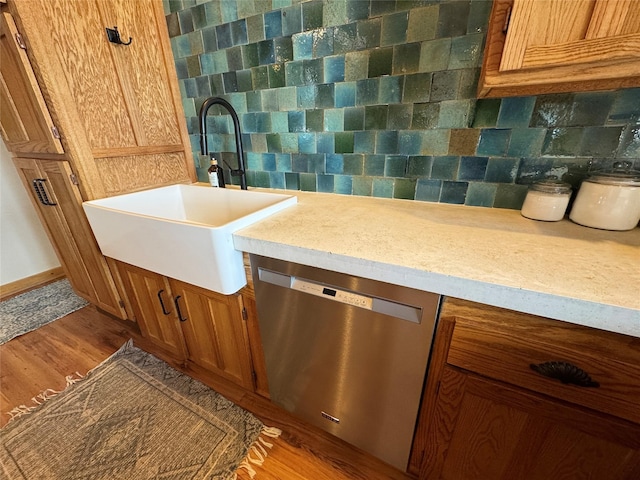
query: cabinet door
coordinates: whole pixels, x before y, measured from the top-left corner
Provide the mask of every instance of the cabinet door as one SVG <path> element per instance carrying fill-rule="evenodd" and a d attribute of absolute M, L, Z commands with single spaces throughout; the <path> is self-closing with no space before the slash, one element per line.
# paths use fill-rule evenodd
<path fill-rule="evenodd" d="M 182 361 L 186 359 L 184 341 L 177 316 L 172 294 L 167 278 L 161 275 L 121 262 L 115 262 L 117 266 L 126 293 L 130 302 L 135 318 L 144 337 L 148 339 L 155 345 L 171 354 L 178 360 Z"/>
<path fill-rule="evenodd" d="M 420 478 L 461 480 L 474 479 L 510 480 L 519 479 L 536 480 L 561 479 L 636 479 L 640 473 L 640 426 L 588 410 L 579 408 L 516 388 L 510 387 L 445 365 L 439 386 L 436 402 L 428 432 Z"/>
<path fill-rule="evenodd" d="M 31 192 L 31 197 L 71 284 L 78 293 L 102 309 L 121 318 L 125 318 L 125 313 L 121 305 L 119 296 L 109 268 L 100 252 L 92 232 L 82 209 L 82 200 L 77 186 L 72 182 L 72 172 L 68 162 L 61 161 L 14 158 L 14 162 L 27 189 Z"/>
<path fill-rule="evenodd" d="M 10 14 L 5 12 L 0 15 L 0 123 L 2 135 L 8 149 L 16 154 L 53 153 L 64 153 L 60 140 L 54 134 L 52 129 L 54 125 L 25 50 L 23 41 Z"/>
<path fill-rule="evenodd" d="M 482 74 L 479 87 L 479 96 L 519 95 L 565 91 L 596 90 L 636 86 L 640 85 L 640 8 L 635 0 L 496 0 L 491 17 Z"/>
<path fill-rule="evenodd" d="M 190 360 L 199 365 L 248 389 L 253 390 L 251 361 L 246 324 L 243 318 L 243 300 L 241 295 L 223 295 L 179 281 L 171 279 L 170 283 L 179 312 L 183 332 Z"/>

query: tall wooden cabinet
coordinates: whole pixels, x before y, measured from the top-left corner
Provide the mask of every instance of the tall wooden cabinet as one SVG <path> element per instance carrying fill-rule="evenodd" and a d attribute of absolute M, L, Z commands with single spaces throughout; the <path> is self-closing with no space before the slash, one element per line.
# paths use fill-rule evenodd
<path fill-rule="evenodd" d="M 83 201 L 169 184 L 194 182 L 196 177 L 161 0 L 8 0 L 0 5 L 0 131 L 38 211 L 66 273 L 77 292 L 101 308 L 122 318 L 126 317 L 112 272 L 102 256 L 80 208 Z M 129 45 L 110 43 L 106 29 L 117 27 L 125 43 L 132 37 Z M 47 190 L 57 205 L 42 204 L 42 197 Z"/>
<path fill-rule="evenodd" d="M 459 300 L 447 299 L 443 306 L 412 455 L 410 469 L 422 479 L 480 480 L 485 479 L 501 480 L 592 479 L 630 480 L 640 478 L 640 342 L 634 338 Z"/>

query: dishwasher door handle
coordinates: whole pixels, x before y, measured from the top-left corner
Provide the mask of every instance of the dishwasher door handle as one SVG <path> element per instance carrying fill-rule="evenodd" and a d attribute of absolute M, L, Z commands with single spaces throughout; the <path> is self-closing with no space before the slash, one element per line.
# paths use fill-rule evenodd
<path fill-rule="evenodd" d="M 259 280 L 264 282 L 269 283 L 287 288 L 290 288 L 291 286 L 292 277 L 288 275 L 279 273 L 261 268 L 258 268 L 258 274 Z"/>

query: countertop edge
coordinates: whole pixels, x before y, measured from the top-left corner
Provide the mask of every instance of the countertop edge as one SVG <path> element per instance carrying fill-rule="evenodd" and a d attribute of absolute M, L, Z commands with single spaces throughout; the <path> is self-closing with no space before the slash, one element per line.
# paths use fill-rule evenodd
<path fill-rule="evenodd" d="M 605 304 L 484 282 L 378 262 L 316 250 L 291 246 L 242 236 L 242 232 L 233 233 L 235 249 L 245 252 L 321 268 L 453 297 L 530 314 L 538 315 L 553 319 L 636 337 L 640 337 L 640 310 Z"/>

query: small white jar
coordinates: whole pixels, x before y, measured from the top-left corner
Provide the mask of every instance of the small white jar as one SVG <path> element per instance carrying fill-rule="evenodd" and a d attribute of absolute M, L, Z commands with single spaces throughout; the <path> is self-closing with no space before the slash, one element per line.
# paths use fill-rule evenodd
<path fill-rule="evenodd" d="M 590 227 L 608 230 L 630 230 L 636 227 L 640 220 L 640 174 L 613 172 L 596 174 L 583 181 L 571 211 L 570 219 L 576 223 Z"/>
<path fill-rule="evenodd" d="M 571 194 L 571 187 L 568 183 L 552 180 L 544 180 L 531 185 L 528 191 L 521 209 L 521 215 L 531 219 L 545 221 L 558 221 L 563 218 L 567 209 Z"/>

